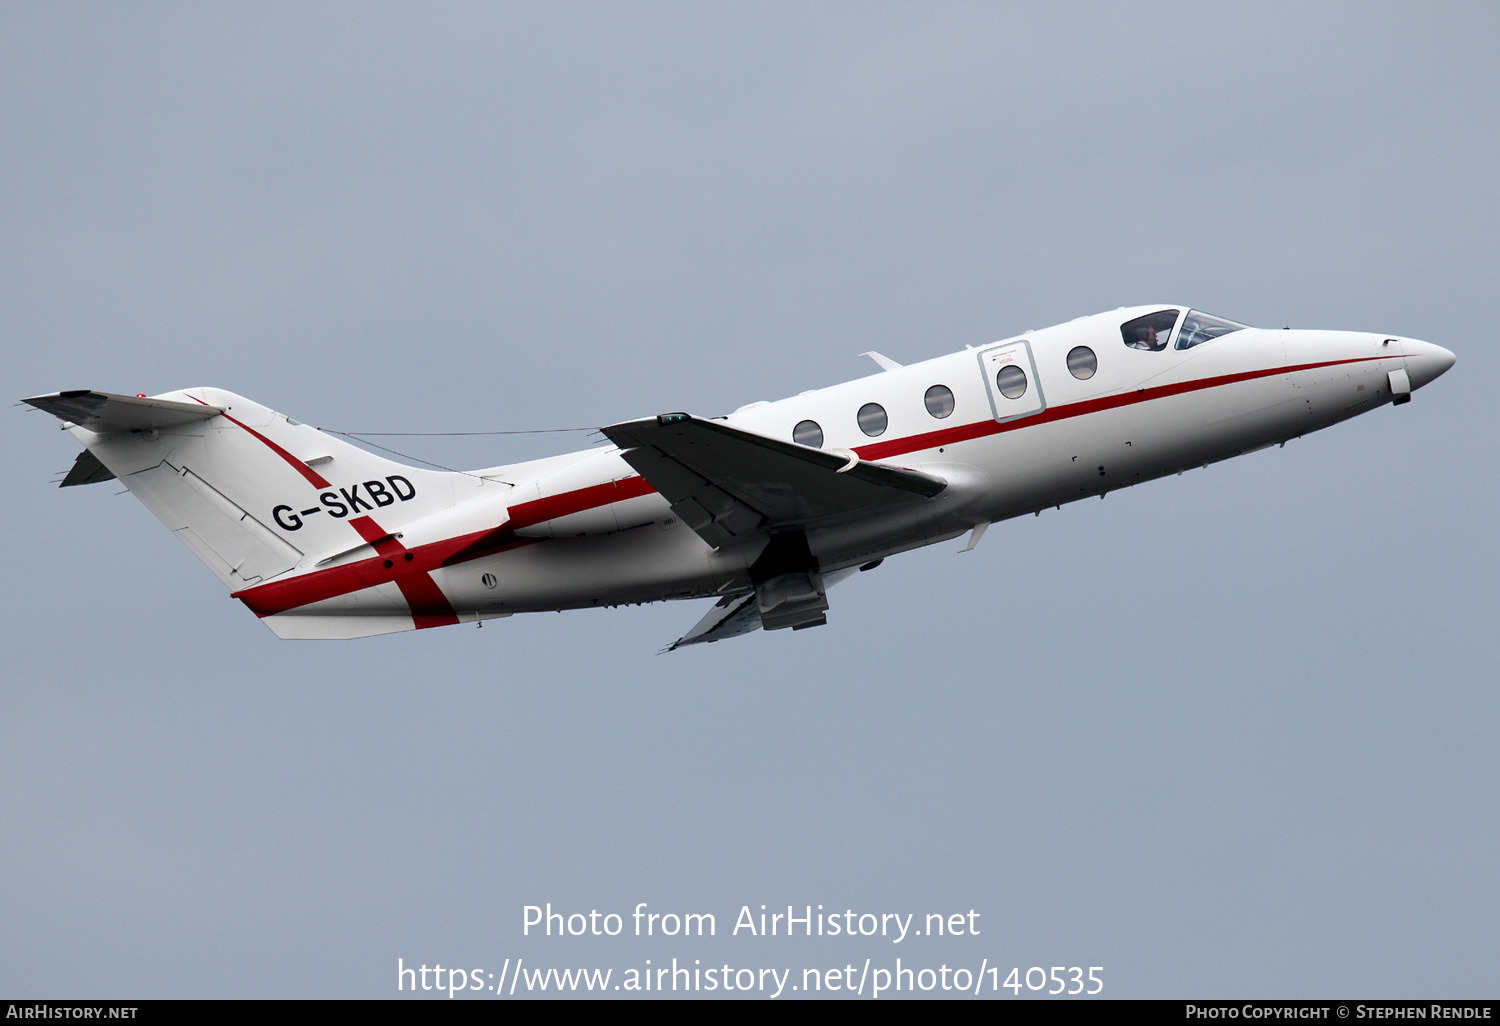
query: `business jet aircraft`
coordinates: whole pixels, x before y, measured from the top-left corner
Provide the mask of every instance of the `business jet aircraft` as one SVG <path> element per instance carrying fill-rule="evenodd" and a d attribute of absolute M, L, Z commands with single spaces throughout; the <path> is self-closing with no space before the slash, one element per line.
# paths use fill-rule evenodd
<path fill-rule="evenodd" d="M 907 366 L 872 352 L 879 374 L 710 418 L 675 412 L 602 428 L 612 446 L 464 473 L 423 470 L 392 462 L 225 390 L 195 387 L 150 398 L 77 390 L 24 400 L 58 417 L 84 447 L 63 487 L 117 478 L 229 586 L 236 597 L 282 638 L 351 638 L 545 611 L 692 598 L 717 599 L 705 617 L 670 648 L 728 638 L 758 629 L 807 628 L 826 623 L 827 587 L 896 553 L 968 534 L 972 550 L 990 524 L 1281 443 L 1383 405 L 1400 404 L 1455 363 L 1453 353 L 1427 342 L 1369 333 L 1258 329 L 1177 305 L 1123 308 Z"/>

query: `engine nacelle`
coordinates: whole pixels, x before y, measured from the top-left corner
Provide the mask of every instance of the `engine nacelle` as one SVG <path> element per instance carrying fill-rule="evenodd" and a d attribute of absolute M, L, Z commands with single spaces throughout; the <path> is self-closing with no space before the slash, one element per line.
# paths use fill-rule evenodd
<path fill-rule="evenodd" d="M 593 454 L 518 487 L 511 494 L 511 515 L 517 535 L 540 538 L 562 538 L 603 535 L 649 524 L 671 514 L 667 503 L 613 449 Z"/>

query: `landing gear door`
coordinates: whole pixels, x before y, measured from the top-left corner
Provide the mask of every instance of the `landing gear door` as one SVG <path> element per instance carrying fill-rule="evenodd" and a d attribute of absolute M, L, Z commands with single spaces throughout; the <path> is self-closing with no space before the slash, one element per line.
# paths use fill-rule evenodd
<path fill-rule="evenodd" d="M 1022 339 L 997 345 L 978 352 L 978 360 L 985 382 L 994 418 L 999 423 L 1035 414 L 1042 411 L 1046 405 L 1028 343 Z"/>

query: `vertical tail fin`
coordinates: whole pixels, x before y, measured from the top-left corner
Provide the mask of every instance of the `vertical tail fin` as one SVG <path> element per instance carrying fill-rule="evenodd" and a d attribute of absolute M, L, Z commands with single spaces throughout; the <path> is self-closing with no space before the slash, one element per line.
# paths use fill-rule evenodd
<path fill-rule="evenodd" d="M 379 457 L 227 391 L 196 388 L 149 398 L 79 390 L 29 398 L 25 401 L 62 419 L 88 452 L 63 484 L 78 484 L 117 478 L 232 590 L 257 584 L 398 532 L 401 526 L 470 496 L 485 482 L 470 475 L 417 469 Z"/>

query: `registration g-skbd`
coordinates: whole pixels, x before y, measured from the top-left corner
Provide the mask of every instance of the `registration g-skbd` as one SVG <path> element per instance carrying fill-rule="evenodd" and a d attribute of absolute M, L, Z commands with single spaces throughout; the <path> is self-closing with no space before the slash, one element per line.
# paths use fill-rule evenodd
<path fill-rule="evenodd" d="M 1047 969 L 1036 965 L 1027 969 L 1023 976 L 1019 967 L 1012 968 L 1001 987 L 1010 988 L 1016 996 L 1022 992 L 1023 984 L 1026 990 L 1054 995 L 1096 995 L 1102 992 L 1104 984 L 1102 978 L 1103 967 L 1095 966 L 1087 967 L 1087 977 L 1084 976 L 1085 968 L 1052 966 Z M 991 971 L 998 975 L 999 967 Z"/>

